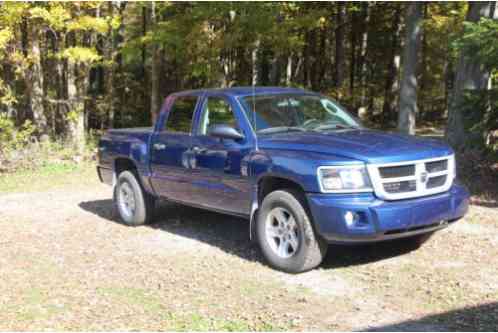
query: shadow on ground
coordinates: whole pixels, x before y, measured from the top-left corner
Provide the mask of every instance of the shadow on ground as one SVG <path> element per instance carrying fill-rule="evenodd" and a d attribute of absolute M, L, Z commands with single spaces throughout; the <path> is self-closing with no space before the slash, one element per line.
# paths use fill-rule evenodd
<path fill-rule="evenodd" d="M 162 230 L 173 234 L 203 242 L 216 247 L 228 253 L 237 255 L 242 258 L 251 261 L 264 261 L 256 244 L 249 239 L 249 224 L 247 220 L 239 218 L 181 205 L 177 204 L 161 202 L 156 209 L 156 217 L 153 223 L 146 226 L 152 228 Z M 414 249 L 401 240 L 358 246 L 348 246 L 330 245 L 327 256 L 320 267 L 327 269 L 360 265 L 388 259 L 410 252 Z M 112 209 L 112 199 L 81 202 L 78 206 L 86 211 L 112 222 L 121 224 L 118 219 L 113 216 Z"/>
<path fill-rule="evenodd" d="M 498 331 L 498 302 L 463 308 L 438 314 L 431 315 L 415 320 L 411 320 L 389 325 L 370 328 L 365 329 L 365 331 L 411 331 Z"/>

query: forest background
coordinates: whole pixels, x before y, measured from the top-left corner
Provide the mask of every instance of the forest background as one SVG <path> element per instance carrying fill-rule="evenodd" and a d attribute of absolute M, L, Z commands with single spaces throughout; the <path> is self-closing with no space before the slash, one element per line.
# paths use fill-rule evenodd
<path fill-rule="evenodd" d="M 497 175 L 498 123 L 498 2 L 209 2 L 114 2 L 21 2 L 0 4 L 0 172 L 10 172 L 27 168 L 36 168 L 50 159 L 78 161 L 91 157 L 95 142 L 105 129 L 152 125 L 165 96 L 179 90 L 212 87 L 248 86 L 294 86 L 321 92 L 334 98 L 371 127 L 439 137 L 450 143 L 459 154 L 462 167 L 470 171 L 469 177 L 477 177 L 482 181 Z"/>

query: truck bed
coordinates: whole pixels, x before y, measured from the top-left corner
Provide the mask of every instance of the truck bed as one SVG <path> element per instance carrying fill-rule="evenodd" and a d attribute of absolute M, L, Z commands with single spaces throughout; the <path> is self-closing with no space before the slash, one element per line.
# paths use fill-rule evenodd
<path fill-rule="evenodd" d="M 151 134 L 153 131 L 153 127 L 137 127 L 133 128 L 127 128 L 115 129 L 111 129 L 106 133 L 112 134 L 116 134 L 120 135 L 125 134 Z"/>
<path fill-rule="evenodd" d="M 138 162 L 137 167 L 141 172 L 147 172 L 147 157 L 149 140 L 154 130 L 152 127 L 139 127 L 137 128 L 111 129 L 101 138 L 99 149 L 99 173 L 102 180 L 107 183 L 111 182 L 112 176 L 113 163 L 120 158 L 126 159 L 133 158 Z"/>

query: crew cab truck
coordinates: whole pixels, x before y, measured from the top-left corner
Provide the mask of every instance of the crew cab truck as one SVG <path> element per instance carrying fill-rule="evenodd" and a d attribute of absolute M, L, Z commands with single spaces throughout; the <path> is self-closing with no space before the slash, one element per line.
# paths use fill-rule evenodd
<path fill-rule="evenodd" d="M 420 245 L 433 233 L 462 218 L 468 209 L 469 197 L 467 190 L 456 180 L 455 156 L 451 148 L 440 141 L 367 129 L 335 101 L 316 93 L 295 88 L 242 87 L 238 88 L 195 90 L 175 93 L 166 98 L 154 128 L 118 129 L 110 130 L 100 139 L 97 171 L 101 181 L 113 185 L 115 207 L 123 222 L 130 225 L 141 225 L 151 220 L 156 200 L 160 198 L 196 207 L 249 218 L 249 236 L 258 243 L 267 262 L 274 268 L 295 273 L 309 270 L 320 264 L 330 243 L 355 244 L 404 238 L 408 242 Z"/>

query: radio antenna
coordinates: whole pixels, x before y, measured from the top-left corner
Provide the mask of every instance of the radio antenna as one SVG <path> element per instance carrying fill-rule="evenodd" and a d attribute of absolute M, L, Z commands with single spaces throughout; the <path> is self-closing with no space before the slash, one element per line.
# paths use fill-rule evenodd
<path fill-rule="evenodd" d="M 256 122 L 256 114 L 255 93 L 255 85 L 253 80 L 252 89 L 252 104 L 253 122 L 254 131 L 256 134 L 257 129 Z"/>
<path fill-rule="evenodd" d="M 259 39 L 260 38 L 256 39 L 256 43 L 254 48 L 252 51 L 252 81 L 251 79 L 252 87 L 252 108 L 253 124 L 253 128 L 255 136 L 255 149 L 258 150 L 257 129 L 256 105 L 255 98 L 255 86 L 257 82 L 258 77 L 257 66 L 257 54 L 259 46 Z"/>

